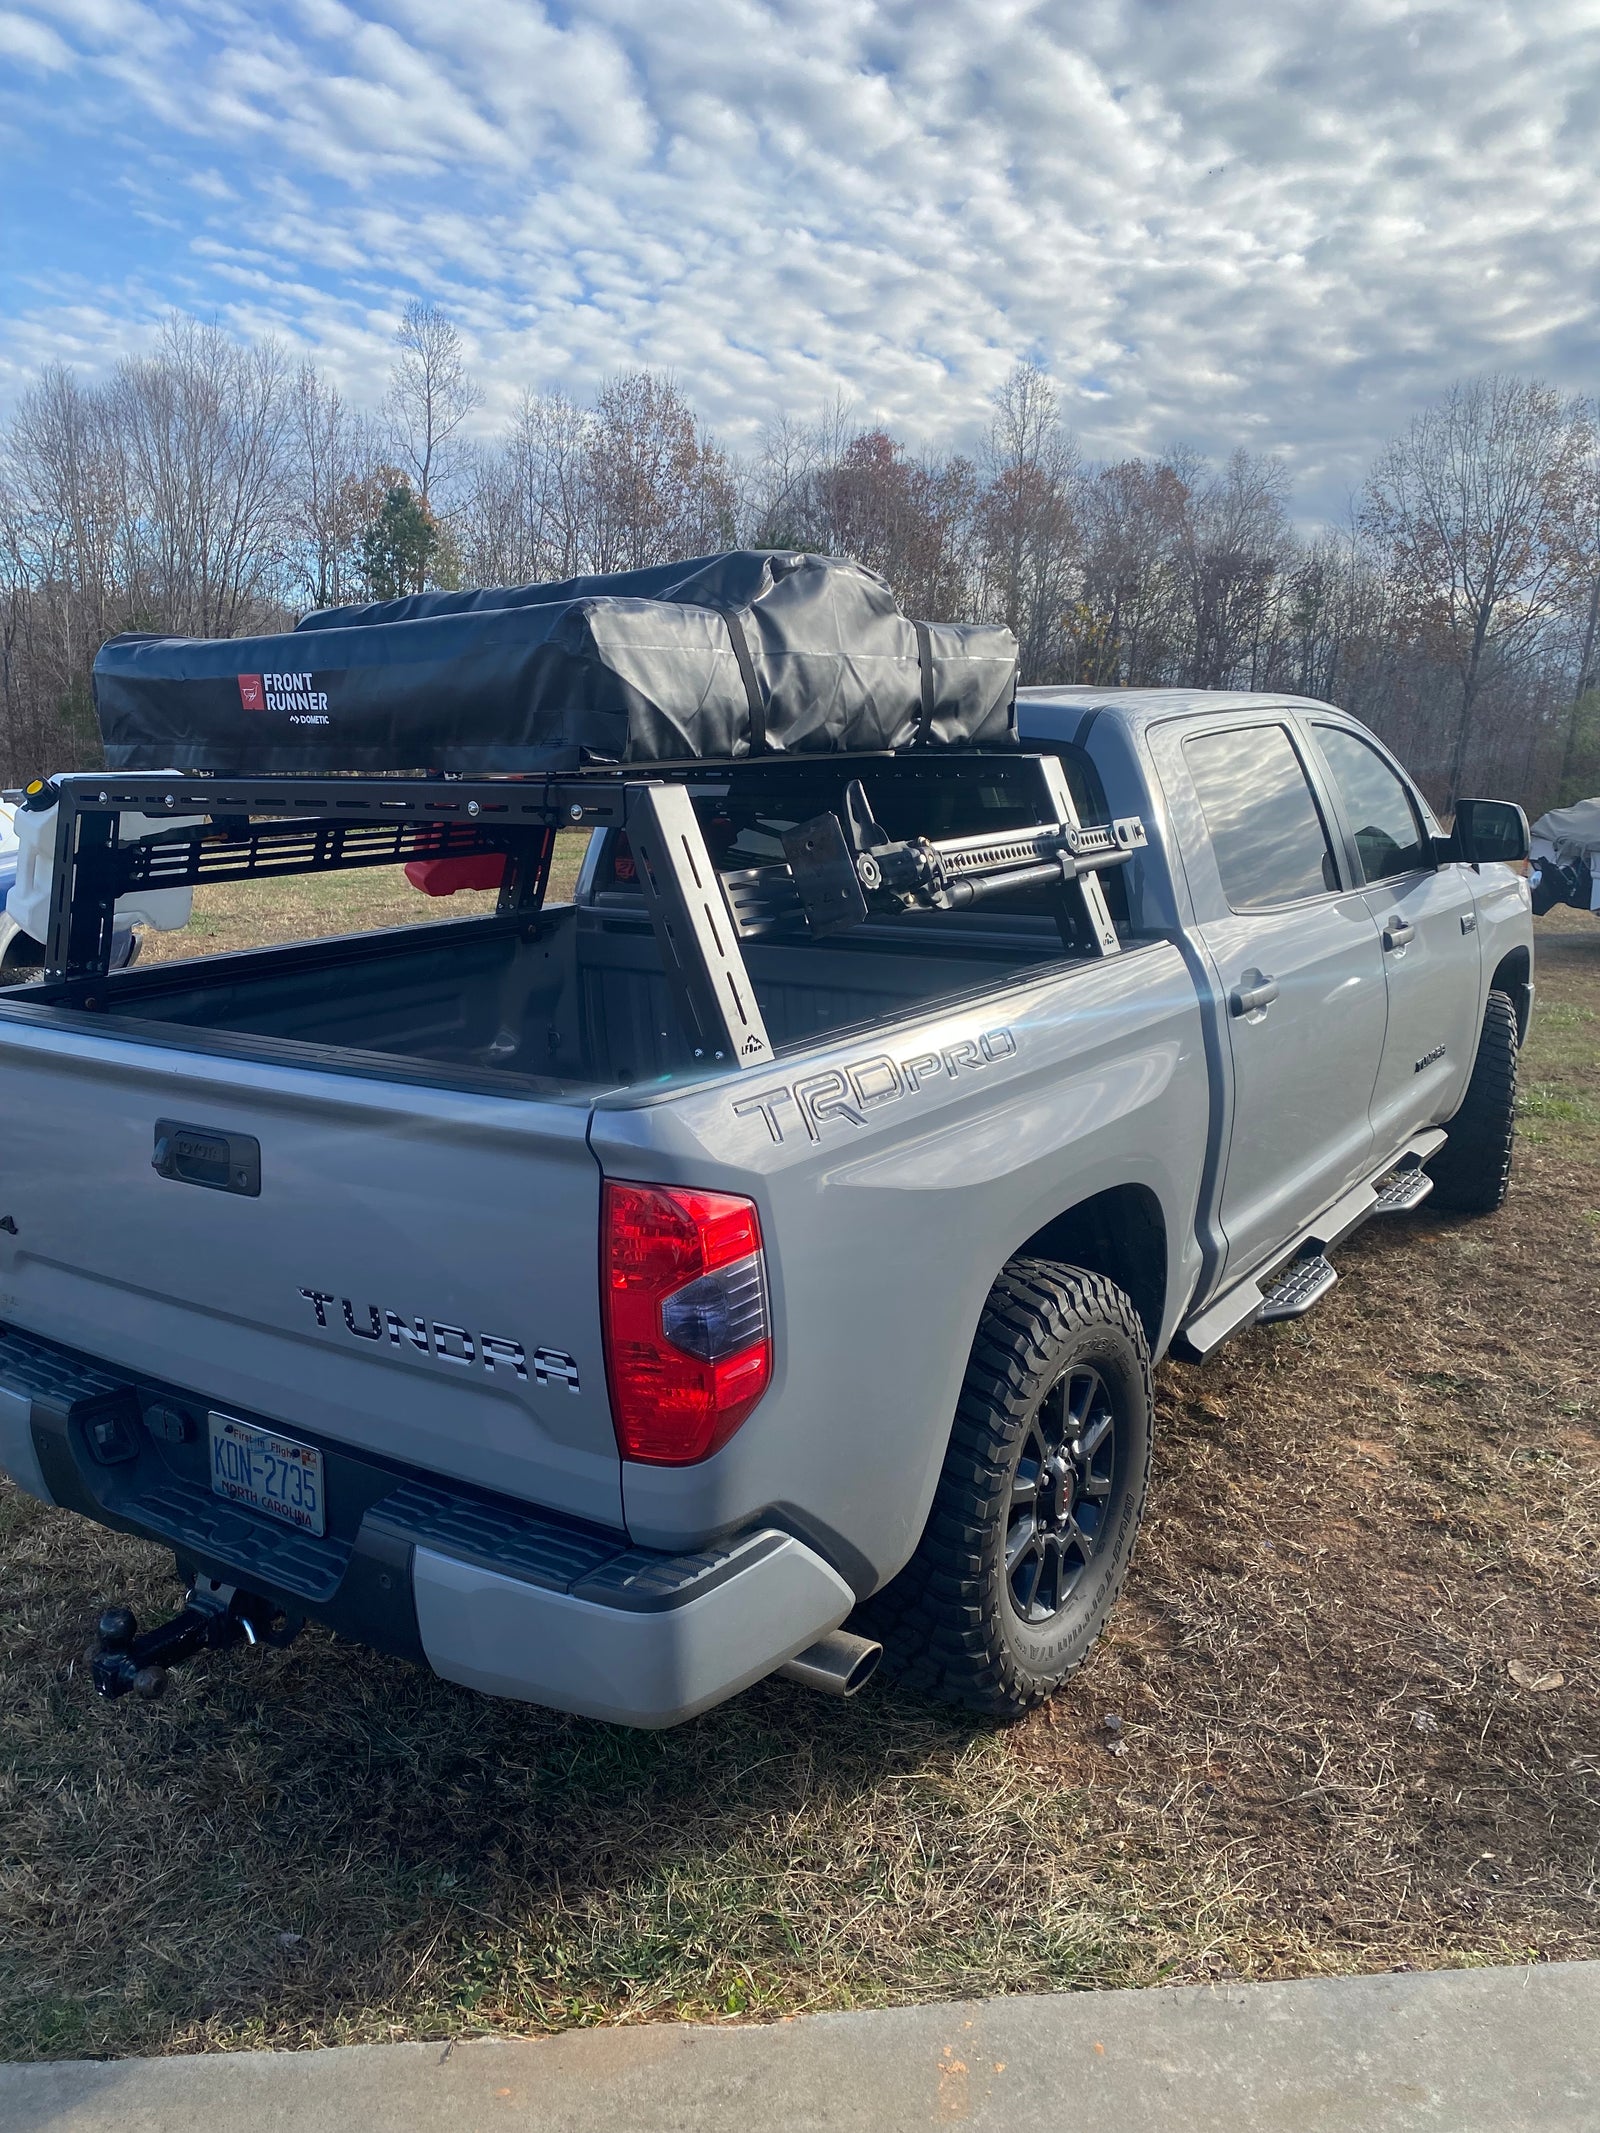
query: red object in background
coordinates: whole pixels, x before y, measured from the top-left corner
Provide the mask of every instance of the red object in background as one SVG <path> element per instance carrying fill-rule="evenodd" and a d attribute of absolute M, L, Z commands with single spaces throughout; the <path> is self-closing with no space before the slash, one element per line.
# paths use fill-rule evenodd
<path fill-rule="evenodd" d="M 668 1466 L 695 1463 L 721 1448 L 748 1417 L 772 1381 L 773 1347 L 759 1215 L 752 1201 L 729 1194 L 609 1180 L 603 1184 L 603 1304 L 605 1356 L 615 1431 L 624 1458 Z"/>
<path fill-rule="evenodd" d="M 403 867 L 407 880 L 414 888 L 429 896 L 447 896 L 462 890 L 497 890 L 502 886 L 508 862 L 507 854 L 488 852 L 473 852 L 454 856 L 412 860 Z"/>

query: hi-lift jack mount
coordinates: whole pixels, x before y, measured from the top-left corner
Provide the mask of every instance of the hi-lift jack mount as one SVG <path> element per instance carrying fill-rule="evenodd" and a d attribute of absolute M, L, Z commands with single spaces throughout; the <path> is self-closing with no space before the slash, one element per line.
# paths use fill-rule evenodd
<path fill-rule="evenodd" d="M 1141 819 L 1129 817 L 1103 825 L 1081 825 L 1058 762 L 1039 759 L 1050 819 L 1020 828 L 941 840 L 918 836 L 895 840 L 877 819 L 861 780 L 847 784 L 842 811 L 818 814 L 782 836 L 783 851 L 811 932 L 822 935 L 864 923 L 871 914 L 967 910 L 987 899 L 1035 889 L 1076 889 L 1097 951 L 1115 953 L 1118 944 L 1097 876 L 1126 862 L 1148 841 Z"/>
<path fill-rule="evenodd" d="M 97 1694 L 108 1701 L 130 1693 L 150 1700 L 163 1694 L 170 1669 L 205 1650 L 225 1650 L 240 1642 L 281 1648 L 289 1644 L 304 1626 L 304 1617 L 288 1614 L 273 1602 L 205 1576 L 197 1576 L 180 1613 L 155 1628 L 141 1633 L 134 1613 L 125 1607 L 109 1607 L 99 1616 L 97 1642 L 89 1657 Z"/>

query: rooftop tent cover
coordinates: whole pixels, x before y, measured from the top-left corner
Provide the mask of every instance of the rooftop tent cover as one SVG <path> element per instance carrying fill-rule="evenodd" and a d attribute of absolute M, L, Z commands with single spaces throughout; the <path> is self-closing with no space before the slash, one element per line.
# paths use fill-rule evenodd
<path fill-rule="evenodd" d="M 1535 846 L 1546 846 L 1562 862 L 1588 861 L 1592 855 L 1600 855 L 1600 796 L 1549 810 L 1533 824 L 1530 834 Z"/>
<path fill-rule="evenodd" d="M 884 580 L 855 562 L 788 551 L 736 551 L 679 564 L 512 589 L 418 594 L 387 603 L 317 611 L 285 635 L 223 640 L 113 637 L 95 660 L 95 700 L 109 768 L 230 772 L 570 770 L 585 762 L 643 763 L 734 758 L 754 752 L 873 751 L 911 746 L 996 747 L 1013 741 L 1016 641 L 1003 626 L 915 623 L 901 615 Z"/>

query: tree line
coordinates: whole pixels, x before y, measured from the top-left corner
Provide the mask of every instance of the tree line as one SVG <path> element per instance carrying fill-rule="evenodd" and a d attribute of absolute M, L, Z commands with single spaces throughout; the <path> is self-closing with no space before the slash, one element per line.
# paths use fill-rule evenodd
<path fill-rule="evenodd" d="M 1535 810 L 1600 788 L 1600 408 L 1531 379 L 1502 374 L 1452 387 L 1377 455 L 1343 525 L 1309 533 L 1296 525 L 1286 468 L 1273 454 L 1238 450 L 1220 465 L 1183 448 L 1095 464 L 1074 443 L 1047 373 L 1021 363 L 994 396 L 987 431 L 975 452 L 916 450 L 840 402 L 812 420 L 779 419 L 744 457 L 722 448 L 672 379 L 641 369 L 608 380 L 591 403 L 531 390 L 496 436 L 468 434 L 480 396 L 452 321 L 417 303 L 405 315 L 383 404 L 355 407 L 326 376 L 269 339 L 242 346 L 214 326 L 174 316 L 149 353 L 127 358 L 98 384 L 51 365 L 23 392 L 0 436 L 0 782 L 97 761 L 89 675 L 97 645 L 119 630 L 222 637 L 280 630 L 308 609 L 440 586 L 526 582 L 657 564 L 738 544 L 852 555 L 882 573 L 912 615 L 1006 621 L 1019 638 L 1022 681 L 1291 691 L 1341 702 L 1387 738 L 1446 810 L 1464 789 L 1515 796 Z"/>

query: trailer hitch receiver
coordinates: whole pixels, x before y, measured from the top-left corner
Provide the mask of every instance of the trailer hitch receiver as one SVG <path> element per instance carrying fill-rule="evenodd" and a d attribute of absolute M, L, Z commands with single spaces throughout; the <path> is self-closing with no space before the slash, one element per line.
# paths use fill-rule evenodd
<path fill-rule="evenodd" d="M 282 1647 L 291 1642 L 304 1625 L 304 1617 L 287 1613 L 274 1602 L 207 1577 L 197 1577 L 182 1608 L 171 1620 L 142 1633 L 133 1612 L 123 1607 L 108 1607 L 99 1618 L 96 1644 L 89 1657 L 97 1694 L 109 1700 L 131 1693 L 150 1700 L 163 1693 L 170 1669 L 204 1650 L 223 1650 L 241 1642 Z"/>

